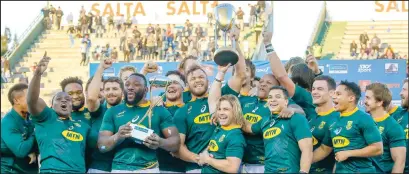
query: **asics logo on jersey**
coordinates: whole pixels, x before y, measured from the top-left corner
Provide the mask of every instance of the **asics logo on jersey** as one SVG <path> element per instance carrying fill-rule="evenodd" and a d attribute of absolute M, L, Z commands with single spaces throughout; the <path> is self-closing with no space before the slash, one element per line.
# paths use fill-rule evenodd
<path fill-rule="evenodd" d="M 207 107 L 206 105 L 203 105 L 201 109 L 201 113 L 205 112 L 205 111 Z"/>
<path fill-rule="evenodd" d="M 136 122 L 139 118 L 139 116 L 137 116 L 131 120 L 131 124 L 132 123 Z"/>
<path fill-rule="evenodd" d="M 258 107 L 257 107 L 253 110 L 252 111 L 254 114 L 258 109 Z"/>

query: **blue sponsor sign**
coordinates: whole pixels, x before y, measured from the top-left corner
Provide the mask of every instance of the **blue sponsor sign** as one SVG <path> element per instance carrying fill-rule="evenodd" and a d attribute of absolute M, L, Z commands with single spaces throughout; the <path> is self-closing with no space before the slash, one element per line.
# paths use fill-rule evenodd
<path fill-rule="evenodd" d="M 375 82 L 380 82 L 388 85 L 393 95 L 393 100 L 396 101 L 400 100 L 399 94 L 401 89 L 403 80 L 406 76 L 406 60 L 321 60 L 319 63 L 319 67 L 325 75 L 329 75 L 339 82 L 342 80 L 346 80 L 354 82 L 361 86 L 362 92 L 362 97 L 359 106 L 363 108 L 363 101 L 365 93 L 364 90 L 366 85 Z M 143 67 L 144 63 L 114 63 L 111 68 L 104 71 L 104 77 L 113 76 L 118 76 L 122 66 L 134 66 L 138 71 Z M 158 62 L 159 70 L 157 73 L 147 75 L 147 78 L 157 75 L 164 75 L 169 71 L 176 70 L 178 66 L 179 62 Z M 253 62 L 256 67 L 256 76 L 261 77 L 267 73 L 271 73 L 270 65 L 268 61 L 255 61 Z M 208 75 L 209 82 L 213 81 L 214 78 L 217 73 L 217 65 L 213 62 L 204 62 L 203 66 Z M 90 75 L 93 75 L 97 70 L 99 63 L 91 63 L 89 67 L 90 69 Z M 230 69 L 226 75 L 225 79 L 228 79 L 232 76 Z M 159 95 L 155 91 L 153 91 L 153 95 Z M 283 61 L 284 64 L 287 61 Z"/>

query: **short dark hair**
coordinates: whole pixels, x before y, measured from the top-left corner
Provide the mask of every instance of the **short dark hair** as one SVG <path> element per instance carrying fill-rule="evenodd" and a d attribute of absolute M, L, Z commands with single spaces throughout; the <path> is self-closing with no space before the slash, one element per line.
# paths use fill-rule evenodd
<path fill-rule="evenodd" d="M 345 89 L 350 92 L 355 96 L 356 100 L 355 99 L 355 104 L 358 104 L 358 102 L 361 97 L 361 90 L 360 88 L 356 83 L 347 81 L 346 79 L 345 81 L 341 81 L 339 85 L 343 85 L 347 88 Z"/>
<path fill-rule="evenodd" d="M 21 92 L 29 87 L 28 86 L 28 85 L 23 83 L 19 83 L 14 85 L 9 89 L 8 94 L 8 99 L 12 106 L 13 104 L 14 106 L 14 100 L 13 102 L 15 95 L 16 92 Z"/>
<path fill-rule="evenodd" d="M 255 66 L 251 60 L 247 59 L 245 59 L 246 68 L 249 67 L 250 69 L 251 74 L 251 78 L 254 78 L 255 76 L 256 67 Z M 233 76 L 235 72 L 235 66 L 233 66 L 232 73 Z"/>
<path fill-rule="evenodd" d="M 270 92 L 272 90 L 281 90 L 283 93 L 285 97 L 285 99 L 288 99 L 289 98 L 289 94 L 288 90 L 281 86 L 272 86 L 274 87 L 270 88 Z"/>
<path fill-rule="evenodd" d="M 119 83 L 120 87 L 122 90 L 123 92 L 124 90 L 124 84 L 120 78 L 118 77 L 110 77 L 104 80 L 103 81 L 103 88 L 105 88 L 105 84 L 109 82 L 114 82 Z"/>
<path fill-rule="evenodd" d="M 166 76 L 172 75 L 176 75 L 179 76 L 180 79 L 185 83 L 186 83 L 186 79 L 184 75 L 178 71 L 176 70 L 172 70 L 174 71 L 168 71 L 166 74 Z"/>
<path fill-rule="evenodd" d="M 254 80 L 259 81 L 260 81 L 261 78 L 257 76 L 256 77 L 255 75 Z"/>
<path fill-rule="evenodd" d="M 335 80 L 331 77 L 327 75 L 321 75 L 316 77 L 315 76 L 314 81 L 321 80 L 326 81 L 327 83 L 328 89 L 331 90 L 335 90 L 336 88 L 336 84 Z"/>
<path fill-rule="evenodd" d="M 380 83 L 373 83 L 367 86 L 366 87 L 367 92 L 368 90 L 372 91 L 374 97 L 376 101 L 382 101 L 383 103 L 382 105 L 385 110 L 390 104 L 392 100 L 392 96 L 391 92 L 388 87 L 384 84 Z"/>
<path fill-rule="evenodd" d="M 188 70 L 186 74 L 186 79 L 189 75 L 190 74 L 194 72 L 194 71 L 199 70 L 203 71 L 206 75 L 207 76 L 206 72 L 205 71 L 202 67 L 196 65 L 194 66 L 193 66 Z"/>
<path fill-rule="evenodd" d="M 60 85 L 63 92 L 65 92 L 65 88 L 68 84 L 75 83 L 79 84 L 82 88 L 83 86 L 83 81 L 78 77 L 68 77 L 64 79 L 60 82 Z"/>
<path fill-rule="evenodd" d="M 291 78 L 294 83 L 310 91 L 312 87 L 313 82 L 315 77 L 315 73 L 304 63 L 300 63 L 295 65 L 291 68 Z"/>
<path fill-rule="evenodd" d="M 148 86 L 148 82 L 146 78 L 143 74 L 137 73 L 133 73 L 128 77 L 132 76 L 136 76 L 140 77 L 144 80 L 145 86 L 146 88 Z"/>
<path fill-rule="evenodd" d="M 304 59 L 303 59 L 300 57 L 291 57 L 285 64 L 284 66 L 286 71 L 287 72 L 288 72 L 291 66 L 301 63 L 305 63 Z"/>

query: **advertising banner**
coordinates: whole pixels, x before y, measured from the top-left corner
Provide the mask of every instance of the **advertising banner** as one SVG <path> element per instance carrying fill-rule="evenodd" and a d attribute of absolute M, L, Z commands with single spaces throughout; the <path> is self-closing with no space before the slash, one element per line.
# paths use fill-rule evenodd
<path fill-rule="evenodd" d="M 338 84 L 342 80 L 346 80 L 354 82 L 361 86 L 362 96 L 358 106 L 362 109 L 364 106 L 363 100 L 364 98 L 366 85 L 375 82 L 385 83 L 391 90 L 393 97 L 393 103 L 400 104 L 400 98 L 399 94 L 403 84 L 402 85 L 403 80 L 406 76 L 406 60 L 321 60 L 319 62 L 320 68 L 325 75 L 329 75 L 335 79 Z M 117 76 L 122 66 L 134 66 L 138 71 L 143 67 L 144 63 L 114 63 L 112 67 L 104 71 L 104 77 Z M 147 78 L 158 75 L 164 75 L 169 71 L 176 70 L 178 66 L 179 62 L 159 62 L 159 70 L 155 73 L 147 75 Z M 261 77 L 267 73 L 271 73 L 270 65 L 268 61 L 254 61 L 256 68 L 256 76 Z M 217 73 L 217 65 L 213 62 L 204 62 L 203 67 L 208 74 L 209 86 Z M 93 75 L 97 69 L 99 63 L 91 63 L 89 67 L 90 75 Z M 232 75 L 231 68 L 226 74 L 225 79 L 229 79 Z"/>

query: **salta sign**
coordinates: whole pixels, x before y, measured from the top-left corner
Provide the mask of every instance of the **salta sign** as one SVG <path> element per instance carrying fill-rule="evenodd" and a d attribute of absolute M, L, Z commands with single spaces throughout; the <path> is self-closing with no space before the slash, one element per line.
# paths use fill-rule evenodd
<path fill-rule="evenodd" d="M 94 14 L 98 14 L 103 16 L 107 16 L 112 15 L 118 17 L 123 16 L 125 17 L 146 16 L 150 13 L 159 11 L 163 12 L 162 9 L 164 9 L 167 16 L 190 15 L 196 15 L 206 16 L 208 12 L 212 11 L 216 5 L 217 7 L 218 1 L 158 1 L 153 4 L 148 1 L 140 2 L 136 1 L 120 2 L 111 2 L 103 1 L 93 3 L 91 7 L 91 12 Z"/>
<path fill-rule="evenodd" d="M 408 12 L 408 2 L 406 1 L 375 1 L 375 11 L 378 12 Z"/>

